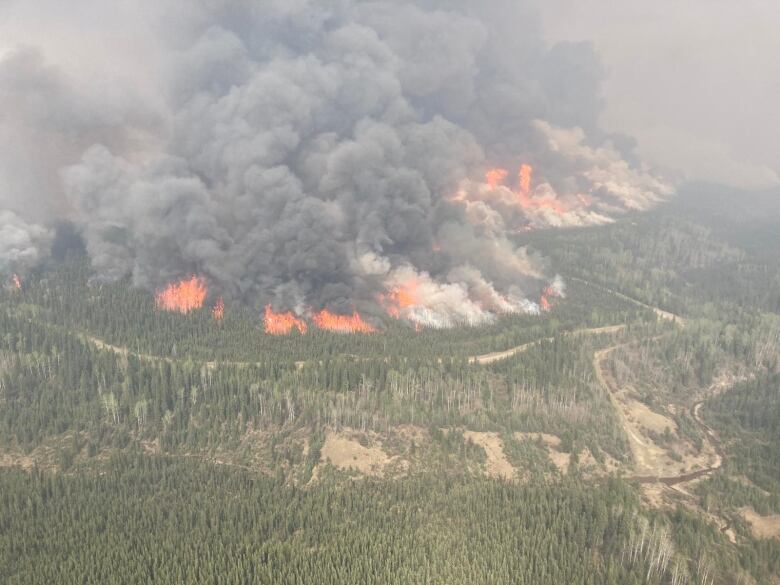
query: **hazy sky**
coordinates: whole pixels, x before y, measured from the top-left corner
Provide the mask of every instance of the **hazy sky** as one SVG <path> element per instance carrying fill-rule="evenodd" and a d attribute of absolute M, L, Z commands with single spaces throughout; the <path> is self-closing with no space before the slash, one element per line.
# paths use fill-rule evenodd
<path fill-rule="evenodd" d="M 609 75 L 603 91 L 607 102 L 602 126 L 636 136 L 645 159 L 685 170 L 689 176 L 717 180 L 748 187 L 777 183 L 780 170 L 780 69 L 780 4 L 777 0 L 655 0 L 537 0 L 550 40 L 572 39 L 593 41 L 603 60 Z"/>
<path fill-rule="evenodd" d="M 780 183 L 780 114 L 776 111 L 780 92 L 780 6 L 779 0 L 664 0 L 653 2 L 645 0 L 530 0 L 538 4 L 549 40 L 592 40 L 602 58 L 608 74 L 604 87 L 606 109 L 602 120 L 604 128 L 629 134 L 638 139 L 640 152 L 650 163 L 683 170 L 690 178 L 702 178 L 750 188 Z M 71 71 L 109 70 L 120 76 L 131 75 L 141 82 L 149 79 L 155 37 L 138 38 L 145 12 L 154 9 L 152 4 L 115 0 L 110 3 L 82 0 L 76 3 L 0 0 L 0 51 L 18 42 L 45 46 L 48 59 L 69 65 Z M 40 19 L 42 6 L 48 17 Z M 118 62 L 118 56 L 132 57 Z"/>

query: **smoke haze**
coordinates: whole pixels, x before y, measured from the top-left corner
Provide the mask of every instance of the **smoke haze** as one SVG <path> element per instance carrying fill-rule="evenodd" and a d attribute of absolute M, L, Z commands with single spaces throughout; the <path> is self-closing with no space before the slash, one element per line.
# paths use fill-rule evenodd
<path fill-rule="evenodd" d="M 370 316 L 389 312 L 414 323 L 435 326 L 484 322 L 503 312 L 540 310 L 533 300 L 551 280 L 542 260 L 513 244 L 511 234 L 528 230 L 608 223 L 625 211 L 647 209 L 672 193 L 672 188 L 633 156 L 624 139 L 599 130 L 601 64 L 588 43 L 546 44 L 533 10 L 523 2 L 440 2 L 435 0 L 367 2 L 345 0 L 250 3 L 241 1 L 180 3 L 170 0 L 146 11 L 121 1 L 113 10 L 85 0 L 63 19 L 63 32 L 49 43 L 28 34 L 35 17 L 53 19 L 48 2 L 11 3 L 0 10 L 9 17 L 11 37 L 24 41 L 24 47 L 7 47 L 0 61 L 0 270 L 22 270 L 39 262 L 52 235 L 46 226 L 63 218 L 77 226 L 98 277 L 113 280 L 130 276 L 134 284 L 152 290 L 194 273 L 204 278 L 213 292 L 261 308 L 267 305 L 301 314 L 324 309 L 347 316 L 357 310 Z M 107 19 L 98 37 L 83 29 L 84 14 Z"/>
<path fill-rule="evenodd" d="M 608 72 L 604 84 L 605 107 L 601 120 L 606 128 L 637 137 L 639 151 L 646 160 L 683 172 L 690 179 L 720 183 L 744 189 L 759 189 L 780 185 L 780 118 L 775 111 L 780 88 L 780 5 L 774 0 L 712 1 L 686 0 L 651 2 L 632 0 L 601 2 L 593 0 L 536 0 L 549 36 L 559 41 L 587 39 L 593 42 Z"/>

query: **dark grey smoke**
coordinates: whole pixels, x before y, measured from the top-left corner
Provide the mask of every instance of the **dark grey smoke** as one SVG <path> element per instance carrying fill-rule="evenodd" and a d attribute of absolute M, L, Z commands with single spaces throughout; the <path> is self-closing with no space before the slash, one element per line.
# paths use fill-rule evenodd
<path fill-rule="evenodd" d="M 511 225 L 485 203 L 467 210 L 448 201 L 468 178 L 479 179 L 490 166 L 514 167 L 521 161 L 549 164 L 544 178 L 553 190 L 579 189 L 584 176 L 596 197 L 600 189 L 614 200 L 602 177 L 616 171 L 624 177 L 619 200 L 590 214 L 574 214 L 561 225 L 602 221 L 606 212 L 630 207 L 635 185 L 645 180 L 624 162 L 598 129 L 600 66 L 588 44 L 545 46 L 534 15 L 521 2 L 303 1 L 295 2 L 233 2 L 167 3 L 159 34 L 170 44 L 159 60 L 166 65 L 165 113 L 130 97 L 115 102 L 69 89 L 65 77 L 47 70 L 35 53 L 8 58 L 0 70 L 0 105 L 5 106 L 33 84 L 41 98 L 18 129 L 5 118 L 0 125 L 9 135 L 21 134 L 31 150 L 52 139 L 66 143 L 31 165 L 27 183 L 17 179 L 5 206 L 17 208 L 27 189 L 77 224 L 97 274 L 109 280 L 131 275 L 135 284 L 152 289 L 191 272 L 204 275 L 216 292 L 260 306 L 268 301 L 293 309 L 374 310 L 376 296 L 396 274 L 422 273 L 445 286 L 436 307 L 459 314 L 448 299 L 492 287 L 515 298 L 542 278 L 541 263 L 510 243 Z M 528 218 L 529 226 L 557 225 L 542 215 Z M 137 141 L 158 121 L 155 136 Z"/>

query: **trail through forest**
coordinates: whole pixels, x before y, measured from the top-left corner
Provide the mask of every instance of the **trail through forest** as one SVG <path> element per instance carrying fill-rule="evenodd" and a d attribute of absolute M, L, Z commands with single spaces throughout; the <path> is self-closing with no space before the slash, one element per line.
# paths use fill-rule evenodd
<path fill-rule="evenodd" d="M 469 363 L 474 363 L 484 365 L 507 359 L 515 356 L 526 351 L 531 348 L 539 345 L 544 342 L 550 342 L 554 340 L 553 336 L 543 339 L 535 340 L 507 350 L 475 356 L 469 358 Z M 575 330 L 565 334 L 574 337 L 586 335 L 611 334 L 622 331 L 627 328 L 625 324 L 618 325 Z"/>
<path fill-rule="evenodd" d="M 694 455 L 686 454 L 673 458 L 667 448 L 659 444 L 646 430 L 650 422 L 641 415 L 645 412 L 650 412 L 658 419 L 668 421 L 668 428 L 675 428 L 674 421 L 651 411 L 617 384 L 608 367 L 607 360 L 611 353 L 628 344 L 618 344 L 598 351 L 594 356 L 594 368 L 599 381 L 607 391 L 628 438 L 634 461 L 634 472 L 628 477 L 643 483 L 661 483 L 672 486 L 691 481 L 712 473 L 722 466 L 723 457 L 720 445 L 715 434 L 701 419 L 699 410 L 704 400 L 699 401 L 690 408 L 691 417 L 703 433 L 703 445 L 698 454 Z M 719 382 L 709 389 L 708 395 L 713 394 L 722 388 Z"/>

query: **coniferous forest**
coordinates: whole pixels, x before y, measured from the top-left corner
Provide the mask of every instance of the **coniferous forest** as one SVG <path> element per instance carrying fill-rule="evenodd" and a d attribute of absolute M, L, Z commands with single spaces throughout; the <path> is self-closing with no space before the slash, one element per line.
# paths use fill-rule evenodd
<path fill-rule="evenodd" d="M 526 243 L 554 259 L 569 288 L 549 313 L 507 316 L 487 326 L 415 330 L 391 319 L 380 333 L 348 335 L 318 331 L 279 337 L 265 334 L 260 308 L 228 304 L 221 322 L 207 308 L 184 315 L 158 311 L 150 294 L 125 282 L 99 283 L 77 248 L 27 276 L 20 290 L 9 287 L 0 292 L 0 581 L 11 584 L 90 583 L 290 583 L 765 584 L 780 580 L 780 410 L 780 321 L 776 305 L 777 257 L 749 237 L 721 216 L 701 217 L 685 212 L 696 191 L 654 212 L 604 228 L 524 235 Z"/>

